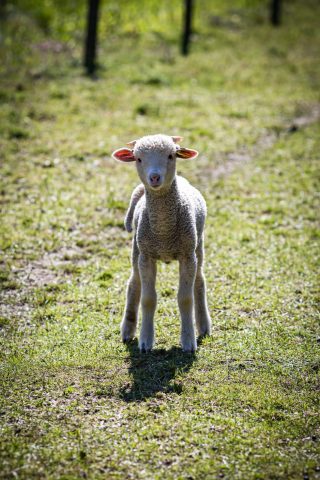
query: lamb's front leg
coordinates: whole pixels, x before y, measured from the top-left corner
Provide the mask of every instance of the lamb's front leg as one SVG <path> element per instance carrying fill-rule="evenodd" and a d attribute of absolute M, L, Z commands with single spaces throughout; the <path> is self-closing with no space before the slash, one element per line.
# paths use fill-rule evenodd
<path fill-rule="evenodd" d="M 140 337 L 139 342 L 139 347 L 141 351 L 146 352 L 152 349 L 154 342 L 154 315 L 157 301 L 157 297 L 155 288 L 156 274 L 156 261 L 152 258 L 144 255 L 140 255 L 139 260 L 139 270 L 140 274 L 142 291 L 141 294 L 142 320 Z"/>
<path fill-rule="evenodd" d="M 137 325 L 138 317 L 138 313 L 141 291 L 141 286 L 139 270 L 138 266 L 139 252 L 135 238 L 133 239 L 132 254 L 132 269 L 130 278 L 128 284 L 127 288 L 126 301 L 126 305 L 124 315 L 121 324 L 121 333 L 122 341 L 125 343 L 133 339 L 135 334 Z"/>
<path fill-rule="evenodd" d="M 181 343 L 183 351 L 188 352 L 194 352 L 197 348 L 197 346 L 194 323 L 194 285 L 196 273 L 197 263 L 196 255 L 194 254 L 187 257 L 185 257 L 179 260 L 180 270 L 180 276 L 178 296 L 178 301 L 181 318 Z"/>

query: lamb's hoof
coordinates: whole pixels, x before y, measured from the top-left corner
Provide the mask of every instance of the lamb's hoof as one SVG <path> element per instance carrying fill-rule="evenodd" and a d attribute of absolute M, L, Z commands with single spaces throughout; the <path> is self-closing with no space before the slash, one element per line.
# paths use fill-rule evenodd
<path fill-rule="evenodd" d="M 182 350 L 184 353 L 188 353 L 193 354 L 196 352 L 197 348 L 198 347 L 191 347 L 189 348 L 182 348 Z"/>
<path fill-rule="evenodd" d="M 186 340 L 182 342 L 182 348 L 183 352 L 188 353 L 195 353 L 197 349 L 197 343 L 195 339 L 189 339 L 191 340 Z"/>
<path fill-rule="evenodd" d="M 138 348 L 140 348 L 140 353 L 141 353 L 145 354 L 150 352 L 151 350 L 151 348 L 147 348 L 146 349 L 145 344 L 144 344 Z"/>
<path fill-rule="evenodd" d="M 141 341 L 143 342 L 139 342 L 139 349 L 141 353 L 149 353 L 152 349 L 153 345 L 152 343 L 145 341 L 147 342 Z"/>
<path fill-rule="evenodd" d="M 132 342 L 134 337 L 124 337 L 126 338 L 122 338 L 122 340 L 123 344 L 127 344 L 131 342 Z"/>
<path fill-rule="evenodd" d="M 211 320 L 209 317 L 209 319 L 202 321 L 197 322 L 197 326 L 198 336 L 201 338 L 212 335 L 211 334 Z"/>
<path fill-rule="evenodd" d="M 131 322 L 129 323 L 125 321 L 121 323 L 121 334 L 122 342 L 124 343 L 128 343 L 134 339 L 136 327 L 136 324 L 134 324 Z"/>
<path fill-rule="evenodd" d="M 203 338 L 211 335 L 211 329 L 202 329 L 204 330 L 200 330 L 198 333 L 199 338 Z"/>
<path fill-rule="evenodd" d="M 134 332 L 121 332 L 121 337 L 122 341 L 124 344 L 127 343 L 131 342 L 134 338 Z"/>

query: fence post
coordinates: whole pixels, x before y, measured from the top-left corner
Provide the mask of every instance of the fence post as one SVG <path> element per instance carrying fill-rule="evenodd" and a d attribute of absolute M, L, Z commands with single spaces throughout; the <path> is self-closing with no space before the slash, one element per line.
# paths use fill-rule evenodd
<path fill-rule="evenodd" d="M 84 65 L 86 69 L 88 75 L 93 75 L 96 69 L 97 64 L 96 63 L 97 32 L 98 20 L 99 8 L 100 0 L 88 0 L 87 21 L 87 27 L 85 44 L 84 61 Z"/>
<path fill-rule="evenodd" d="M 7 0 L 0 0 L 0 16 L 2 20 L 5 19 L 6 15 Z"/>
<path fill-rule="evenodd" d="M 182 39 L 182 54 L 184 55 L 188 55 L 189 51 L 189 49 L 190 39 L 192 31 L 192 22 L 193 4 L 193 0 L 185 0 L 184 17 L 184 27 Z"/>
<path fill-rule="evenodd" d="M 270 18 L 272 25 L 277 26 L 279 26 L 281 23 L 281 0 L 271 0 L 271 3 L 270 8 L 271 6 L 270 14 Z"/>

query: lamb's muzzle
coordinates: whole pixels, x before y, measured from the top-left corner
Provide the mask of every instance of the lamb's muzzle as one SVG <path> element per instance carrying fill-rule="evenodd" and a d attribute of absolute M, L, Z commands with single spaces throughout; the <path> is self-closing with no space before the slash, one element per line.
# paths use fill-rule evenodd
<path fill-rule="evenodd" d="M 197 347 L 194 325 L 194 317 L 199 336 L 209 335 L 211 331 L 211 321 L 207 306 L 205 279 L 203 273 L 203 262 L 204 256 L 203 235 L 206 212 L 206 205 L 201 193 L 182 177 L 176 175 L 176 157 L 194 159 L 199 152 L 181 147 L 176 143 L 181 141 L 183 137 L 171 137 L 164 135 L 150 135 L 129 143 L 130 148 L 123 148 L 112 153 L 115 159 L 126 162 L 136 161 L 137 171 L 142 183 L 136 187 L 132 195 L 125 221 L 126 230 L 131 231 L 133 221 L 135 228 L 132 251 L 132 270 L 127 289 L 127 297 L 125 311 L 121 325 L 121 335 L 124 342 L 130 341 L 134 337 L 137 325 L 139 304 L 142 308 L 142 320 L 139 345 L 141 351 L 150 351 L 154 343 L 154 316 L 157 300 L 155 285 L 157 260 L 179 260 L 180 276 L 178 295 L 178 301 L 181 318 L 181 342 L 183 350 L 189 352 L 195 351 Z"/>
<path fill-rule="evenodd" d="M 157 173 L 152 172 L 149 176 L 149 183 L 151 187 L 156 188 L 160 186 L 161 186 L 161 176 Z"/>

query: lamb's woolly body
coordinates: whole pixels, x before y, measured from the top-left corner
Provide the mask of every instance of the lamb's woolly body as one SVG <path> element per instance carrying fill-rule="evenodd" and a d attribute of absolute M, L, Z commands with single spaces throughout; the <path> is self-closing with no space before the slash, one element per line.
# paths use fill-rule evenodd
<path fill-rule="evenodd" d="M 182 154 L 191 158 L 197 155 L 196 150 L 182 149 L 175 143 L 178 137 L 170 137 L 163 135 L 145 136 L 136 142 L 131 142 L 134 147 L 133 152 L 123 149 L 115 152 L 115 158 L 127 160 L 128 156 L 137 161 L 137 170 L 143 183 L 134 188 L 125 221 L 126 230 L 131 231 L 133 219 L 135 227 L 132 252 L 132 272 L 128 283 L 126 308 L 121 326 L 122 341 L 128 341 L 133 338 L 137 325 L 139 304 L 141 299 L 142 313 L 142 321 L 139 345 L 141 350 L 151 350 L 154 340 L 154 331 L 153 320 L 157 299 L 155 287 L 156 271 L 156 260 L 178 260 L 180 267 L 180 277 L 178 295 L 178 300 L 181 317 L 181 341 L 184 351 L 195 351 L 197 346 L 194 328 L 194 315 L 199 335 L 210 334 L 211 322 L 206 301 L 205 281 L 202 270 L 203 262 L 203 233 L 206 214 L 206 204 L 201 194 L 184 178 L 175 174 L 176 155 Z M 155 171 L 158 184 L 154 188 L 152 181 Z"/>
<path fill-rule="evenodd" d="M 148 191 L 145 191 L 143 196 L 139 200 L 134 213 L 134 222 L 136 230 L 136 238 L 139 251 L 156 259 L 166 261 L 179 259 L 179 257 L 188 255 L 189 250 L 195 251 L 198 246 L 202 236 L 206 214 L 206 204 L 200 192 L 191 185 L 187 180 L 180 176 L 176 176 L 169 191 L 162 195 L 154 195 Z"/>

